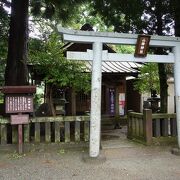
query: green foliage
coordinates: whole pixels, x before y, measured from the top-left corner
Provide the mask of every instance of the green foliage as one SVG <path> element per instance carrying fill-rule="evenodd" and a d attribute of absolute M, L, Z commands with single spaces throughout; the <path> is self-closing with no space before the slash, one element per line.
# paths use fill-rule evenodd
<path fill-rule="evenodd" d="M 4 8 L 5 4 L 1 2 L 0 3 L 0 85 L 1 87 L 4 83 L 4 75 L 6 60 L 7 55 L 8 39 L 7 40 L 8 34 L 8 29 L 9 17 L 7 12 Z"/>
<path fill-rule="evenodd" d="M 35 107 L 36 110 L 39 106 L 40 105 L 42 104 L 44 99 L 44 95 L 42 94 L 37 94 L 37 92 L 34 96 L 33 100 Z"/>
<path fill-rule="evenodd" d="M 146 33 L 150 34 L 167 35 L 173 35 L 173 33 L 172 29 L 174 25 L 174 21 L 173 17 L 174 12 L 172 10 L 175 5 L 175 3 L 173 6 L 172 0 L 166 0 L 162 1 L 156 0 L 153 0 L 149 1 L 144 1 L 144 11 L 143 20 L 147 25 L 145 29 Z"/>
<path fill-rule="evenodd" d="M 127 45 L 129 46 L 125 45 L 116 45 L 115 47 L 115 51 L 118 53 L 122 53 L 123 54 L 127 53 L 128 54 L 136 52 L 135 51 L 135 46 L 133 46 Z"/>
<path fill-rule="evenodd" d="M 26 154 L 20 154 L 15 151 L 11 154 L 9 154 L 9 159 L 13 160 L 22 158 L 26 156 Z"/>
<path fill-rule="evenodd" d="M 152 91 L 150 90 L 156 90 L 158 93 L 160 90 L 159 80 L 158 71 L 158 67 L 157 63 L 148 63 L 144 65 L 140 68 L 140 74 L 137 80 L 135 81 L 134 86 L 135 89 L 142 93 L 147 93 Z"/>
<path fill-rule="evenodd" d="M 100 0 L 98 1 L 91 1 L 92 10 L 91 14 L 95 16 L 99 15 L 107 27 L 113 27 L 114 31 L 119 32 L 141 33 L 154 34 L 159 34 L 156 32 L 162 31 L 161 35 L 166 35 L 164 34 L 173 35 L 173 26 L 177 24 L 174 20 L 179 20 L 179 12 L 180 6 L 178 0 L 166 0 L 162 1 L 158 0 L 121 0 L 117 1 L 107 0 Z"/>
<path fill-rule="evenodd" d="M 108 27 L 114 26 L 114 31 L 119 32 L 138 32 L 139 29 L 142 29 L 142 22 L 141 17 L 143 13 L 143 4 L 142 0 L 121 0 L 117 1 L 107 0 L 101 0 L 97 1 L 92 1 L 91 5 L 94 9 L 94 16 L 98 14 L 100 15 L 102 19 Z"/>
<path fill-rule="evenodd" d="M 57 20 L 62 24 L 65 24 L 70 22 L 71 20 L 76 18 L 76 16 L 79 12 L 79 6 L 84 3 L 88 1 L 86 0 L 73 0 L 69 1 L 65 0 L 58 1 L 60 0 L 41 0 L 43 1 L 35 0 L 31 0 L 30 4 L 31 8 L 31 13 L 37 17 L 41 17 L 46 19 Z"/>
<path fill-rule="evenodd" d="M 34 66 L 35 70 L 38 72 L 39 76 L 43 76 L 46 83 L 48 83 L 61 86 L 62 87 L 67 86 L 75 88 L 76 90 L 80 90 L 89 91 L 90 89 L 90 74 L 86 72 L 87 70 L 85 64 L 82 62 L 76 62 L 69 60 L 67 60 L 64 56 L 62 46 L 63 45 L 59 40 L 57 35 L 52 33 L 47 40 L 43 41 L 34 39 L 35 40 L 31 40 L 29 52 L 30 62 L 35 65 Z"/>
<path fill-rule="evenodd" d="M 60 149 L 57 153 L 59 155 L 65 154 L 65 150 L 64 149 Z"/>
<path fill-rule="evenodd" d="M 76 17 L 72 23 L 69 23 L 69 26 L 73 27 L 75 29 L 80 29 L 82 26 L 83 25 L 87 23 L 91 25 L 94 29 L 96 31 L 111 31 L 113 30 L 113 26 L 107 27 L 102 19 L 101 15 L 99 15 L 99 14 L 95 16 L 93 12 L 94 11 L 93 7 L 92 7 L 90 2 L 87 3 L 85 3 L 80 6 L 79 7 L 77 12 L 79 12 L 80 13 L 76 13 Z"/>

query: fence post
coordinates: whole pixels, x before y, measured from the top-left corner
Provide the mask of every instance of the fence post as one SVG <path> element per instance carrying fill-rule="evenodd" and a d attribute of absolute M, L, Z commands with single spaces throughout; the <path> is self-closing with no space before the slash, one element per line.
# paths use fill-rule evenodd
<path fill-rule="evenodd" d="M 51 141 L 51 123 L 49 122 L 45 122 L 45 141 L 46 143 L 50 143 Z"/>
<path fill-rule="evenodd" d="M 156 137 L 160 137 L 161 135 L 161 121 L 158 117 L 158 119 L 153 119 L 152 124 L 153 122 L 153 136 Z"/>
<path fill-rule="evenodd" d="M 34 135 L 35 139 L 35 143 L 40 143 L 40 122 L 35 122 L 35 130 Z"/>
<path fill-rule="evenodd" d="M 152 143 L 152 110 L 150 109 L 144 109 L 143 112 L 143 116 L 144 130 L 144 134 L 145 140 L 147 145 L 151 145 Z"/>
<path fill-rule="evenodd" d="M 15 144 L 18 142 L 18 129 L 17 125 L 12 125 L 12 143 Z"/>
<path fill-rule="evenodd" d="M 80 121 L 75 121 L 75 142 L 80 142 Z"/>
<path fill-rule="evenodd" d="M 128 115 L 127 120 L 128 122 L 127 126 L 128 124 L 127 129 L 127 138 L 131 139 L 132 137 L 132 120 L 130 116 L 130 113 L 134 111 L 132 110 L 128 110 Z"/>
<path fill-rule="evenodd" d="M 29 143 L 30 139 L 30 124 L 24 124 L 24 141 L 25 143 Z"/>
<path fill-rule="evenodd" d="M 7 144 L 7 124 L 0 124 L 0 144 L 4 144 L 2 145 Z"/>
<path fill-rule="evenodd" d="M 65 121 L 65 142 L 70 142 L 70 122 L 69 121 Z"/>
<path fill-rule="evenodd" d="M 177 123 L 175 118 L 171 118 L 170 121 L 170 126 L 171 136 L 177 136 Z"/>
<path fill-rule="evenodd" d="M 90 121 L 84 121 L 84 140 L 85 142 L 89 141 L 90 129 Z"/>
<path fill-rule="evenodd" d="M 61 137 L 60 132 L 60 122 L 55 122 L 55 143 L 60 143 L 60 137 L 61 139 L 60 135 Z"/>

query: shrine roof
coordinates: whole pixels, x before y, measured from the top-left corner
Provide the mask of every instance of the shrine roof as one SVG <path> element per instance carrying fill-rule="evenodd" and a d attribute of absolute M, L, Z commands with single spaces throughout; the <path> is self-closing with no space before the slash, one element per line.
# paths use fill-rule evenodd
<path fill-rule="evenodd" d="M 142 66 L 142 63 L 128 62 L 106 61 L 102 61 L 102 72 L 107 73 L 138 73 L 138 68 Z M 65 57 L 67 52 L 68 51 L 72 51 L 85 52 L 89 49 L 92 49 L 92 44 L 74 43 L 67 43 L 62 47 L 65 53 Z M 107 50 L 110 53 L 117 53 L 111 47 L 106 44 L 103 44 L 103 50 Z M 92 61 L 86 61 L 87 71 L 91 71 L 92 65 Z"/>

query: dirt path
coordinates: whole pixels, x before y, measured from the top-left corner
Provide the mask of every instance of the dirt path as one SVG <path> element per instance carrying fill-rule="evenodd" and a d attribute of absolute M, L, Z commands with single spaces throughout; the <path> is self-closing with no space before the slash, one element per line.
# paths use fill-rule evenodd
<path fill-rule="evenodd" d="M 0 150 L 0 179 L 3 180 L 152 180 L 180 180 L 180 157 L 170 154 L 171 147 L 162 147 L 154 146 L 150 147 L 141 145 L 136 143 L 130 142 L 121 135 L 118 138 L 112 138 L 108 140 L 104 140 L 102 143 L 102 148 L 101 153 L 105 154 L 106 160 L 104 163 L 92 164 L 94 163 L 85 163 L 82 159 L 83 154 L 88 154 L 88 148 L 74 148 L 66 149 L 56 146 L 53 147 L 49 146 L 43 146 L 37 149 L 32 150 L 21 157 L 14 152 Z M 108 131 L 103 133 L 105 135 Z"/>

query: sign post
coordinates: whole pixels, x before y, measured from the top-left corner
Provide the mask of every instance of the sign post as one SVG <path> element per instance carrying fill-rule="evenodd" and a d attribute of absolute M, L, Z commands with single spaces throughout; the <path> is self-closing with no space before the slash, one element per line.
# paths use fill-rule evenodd
<path fill-rule="evenodd" d="M 2 89 L 2 91 L 5 95 L 5 112 L 9 114 L 10 114 L 10 119 L 11 125 L 18 125 L 18 153 L 21 154 L 23 153 L 23 124 L 28 124 L 29 122 L 29 114 L 22 114 L 24 113 L 28 113 L 33 112 L 33 98 L 32 94 L 36 92 L 36 86 L 4 86 Z"/>

